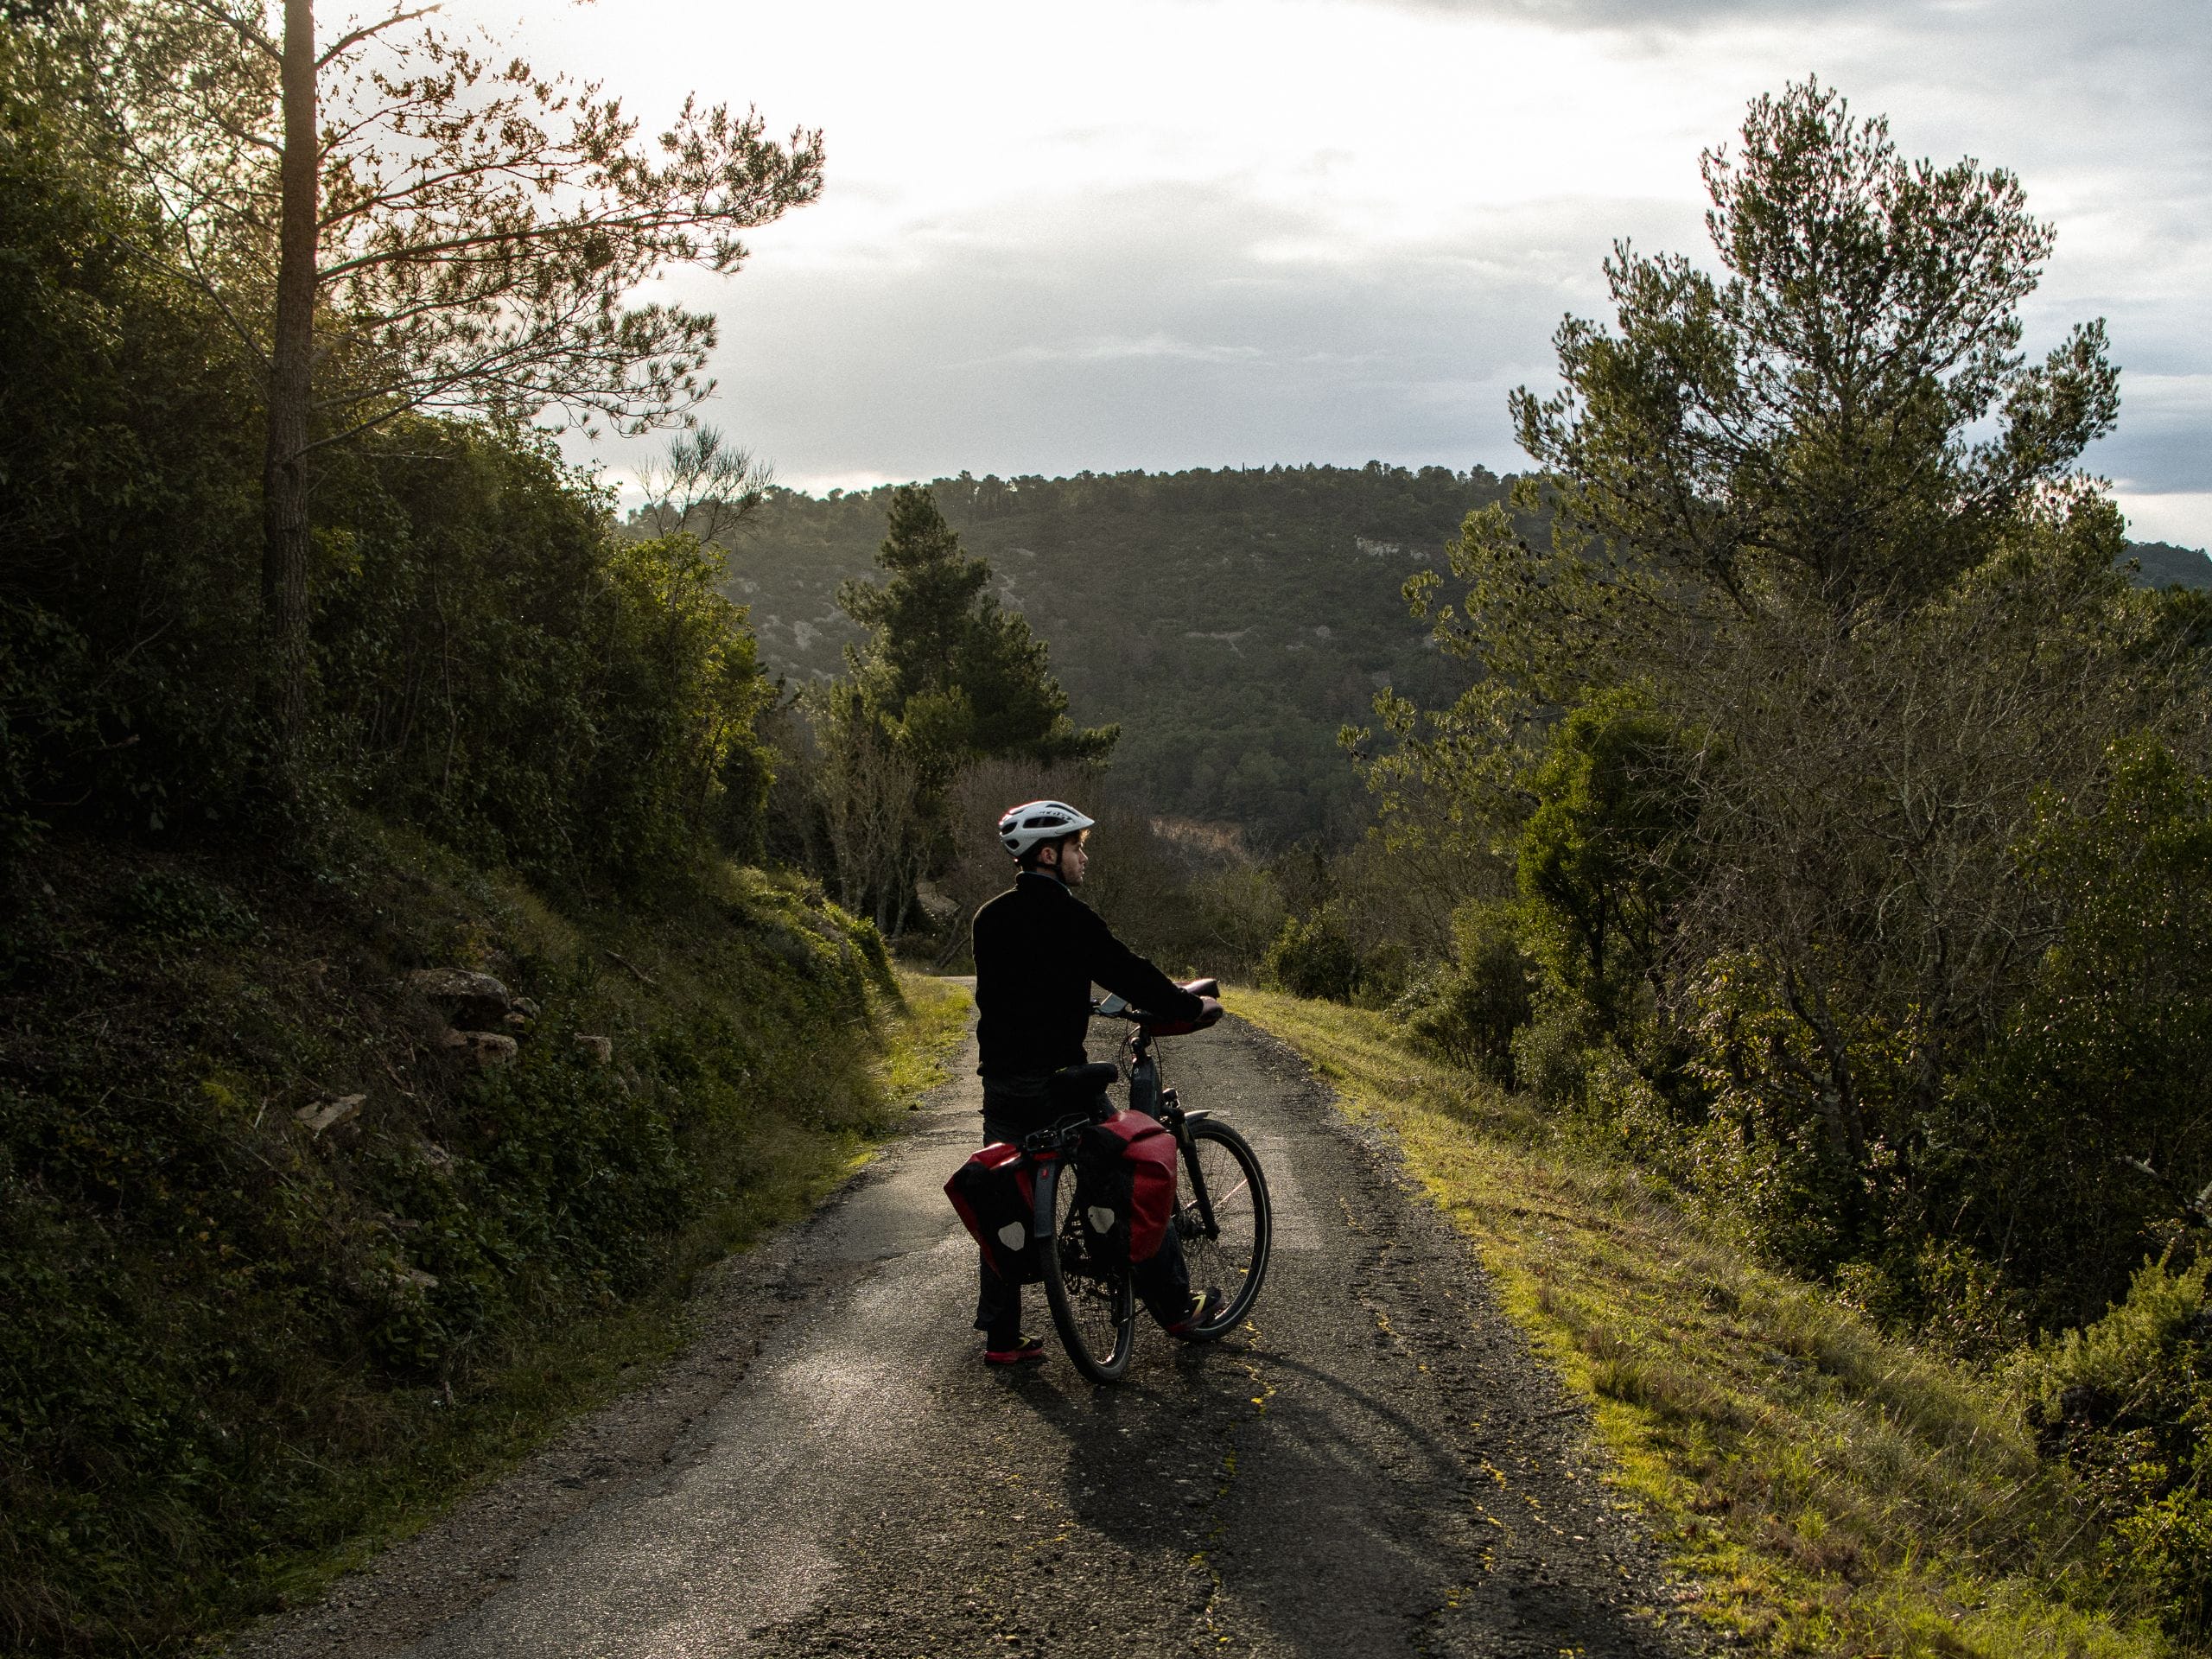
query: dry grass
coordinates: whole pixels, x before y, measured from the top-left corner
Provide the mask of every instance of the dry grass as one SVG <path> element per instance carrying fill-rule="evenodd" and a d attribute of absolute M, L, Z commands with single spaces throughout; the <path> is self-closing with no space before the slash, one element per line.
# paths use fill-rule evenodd
<path fill-rule="evenodd" d="M 2152 1656 L 2175 1650 L 2148 1624 L 2095 1605 L 2078 1515 L 2056 1476 L 2038 1464 L 2016 1402 L 1990 1381 L 1878 1332 L 1822 1291 L 1762 1268 L 1704 1233 L 1631 1168 L 1565 1145 L 1526 1103 L 1409 1052 L 1382 1014 L 1243 989 L 1231 996 L 1233 1011 L 1290 1044 L 1335 1086 L 1350 1112 L 1389 1126 L 1432 1198 L 1474 1243 L 1511 1316 L 1573 1389 L 1589 1401 L 1618 1487 L 1637 1499 L 1672 1554 L 1694 1611 L 1758 1651 L 1873 1656 Z"/>

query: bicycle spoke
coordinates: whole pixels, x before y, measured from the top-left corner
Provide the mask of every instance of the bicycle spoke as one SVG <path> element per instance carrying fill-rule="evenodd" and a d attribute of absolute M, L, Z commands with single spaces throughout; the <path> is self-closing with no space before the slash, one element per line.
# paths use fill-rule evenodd
<path fill-rule="evenodd" d="M 1056 1226 L 1047 1268 L 1046 1291 L 1053 1318 L 1071 1357 L 1085 1374 L 1101 1382 L 1116 1381 L 1126 1369 L 1135 1345 L 1135 1303 L 1127 1266 L 1110 1267 L 1096 1260 L 1080 1218 L 1072 1172 L 1062 1168 L 1052 1196 Z"/>
<path fill-rule="evenodd" d="M 1220 1316 L 1199 1334 L 1209 1337 L 1224 1334 L 1241 1321 L 1257 1294 L 1271 1244 L 1271 1219 L 1264 1177 L 1249 1145 L 1229 1127 L 1208 1119 L 1191 1125 L 1185 1156 L 1195 1162 L 1197 1178 L 1185 1210 L 1189 1224 L 1179 1227 L 1194 1288 L 1215 1287 L 1225 1293 L 1228 1300 Z M 1203 1206 L 1196 1195 L 1200 1190 L 1206 1195 Z"/>
<path fill-rule="evenodd" d="M 1249 1180 L 1241 1179 L 1228 1192 L 1217 1196 L 1209 1192 L 1211 1206 L 1217 1212 L 1227 1206 L 1229 1202 L 1239 1195 L 1249 1190 Z"/>

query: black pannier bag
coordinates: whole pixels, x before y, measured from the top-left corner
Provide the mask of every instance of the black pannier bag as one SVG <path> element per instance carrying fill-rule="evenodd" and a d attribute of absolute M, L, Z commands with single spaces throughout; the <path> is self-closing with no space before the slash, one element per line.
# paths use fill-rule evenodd
<path fill-rule="evenodd" d="M 1126 1263 L 1141 1267 L 1160 1251 L 1174 1210 L 1179 1148 L 1171 1132 L 1144 1113 L 1126 1110 L 1083 1128 L 1076 1160 L 1077 1192 L 1086 1232 L 1096 1259 L 1111 1268 Z"/>
<path fill-rule="evenodd" d="M 995 1141 L 968 1159 L 945 1184 L 944 1192 L 995 1273 L 1011 1284 L 1037 1282 L 1044 1277 L 1041 1255 L 1031 1236 L 1034 1207 L 1034 1185 L 1032 1167 L 1014 1143 Z"/>

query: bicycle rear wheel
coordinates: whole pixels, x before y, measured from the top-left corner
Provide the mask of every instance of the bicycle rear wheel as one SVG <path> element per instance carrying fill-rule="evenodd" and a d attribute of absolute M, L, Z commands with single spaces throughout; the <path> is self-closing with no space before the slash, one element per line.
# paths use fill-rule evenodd
<path fill-rule="evenodd" d="M 1194 1290 L 1217 1287 L 1226 1299 L 1218 1315 L 1188 1333 L 1192 1340 L 1210 1340 L 1225 1334 L 1243 1320 L 1256 1299 L 1265 1275 L 1272 1243 L 1271 1205 L 1263 1173 L 1255 1154 L 1243 1136 L 1226 1124 L 1200 1117 L 1188 1122 L 1183 1154 L 1185 1168 L 1175 1222 Z"/>
<path fill-rule="evenodd" d="M 1045 1287 L 1051 1314 L 1070 1357 L 1085 1375 L 1100 1382 L 1117 1382 L 1128 1369 L 1135 1348 L 1136 1302 L 1128 1265 L 1111 1266 L 1100 1262 L 1092 1250 L 1077 1206 L 1077 1184 L 1071 1169 L 1063 1165 L 1052 1169 L 1053 1234 L 1045 1251 Z"/>

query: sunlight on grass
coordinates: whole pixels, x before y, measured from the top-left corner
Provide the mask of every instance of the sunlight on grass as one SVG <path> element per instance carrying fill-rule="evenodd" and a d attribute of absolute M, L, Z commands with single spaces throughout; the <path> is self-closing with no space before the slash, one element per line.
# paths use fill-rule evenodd
<path fill-rule="evenodd" d="M 1239 988 L 1230 1009 L 1291 1046 L 1334 1086 L 1350 1114 L 1388 1126 L 1429 1196 L 1474 1243 L 1510 1315 L 1592 1411 L 1597 1433 L 1616 1464 L 1608 1479 L 1638 1501 L 1682 1578 L 1689 1609 L 1759 1652 L 2092 1659 L 2176 1652 L 2150 1625 L 2094 1610 L 2094 1560 L 2069 1496 L 2036 1458 L 2017 1403 L 1992 1382 L 1880 1333 L 1823 1292 L 1762 1268 L 1707 1236 L 1636 1171 L 1563 1143 L 1539 1112 L 1474 1077 L 1412 1053 L 1382 1014 Z"/>
<path fill-rule="evenodd" d="M 901 970 L 897 970 L 898 983 L 906 1005 L 874 1071 L 888 1107 L 899 1109 L 917 1105 L 923 1096 L 950 1079 L 950 1063 L 963 1040 L 973 1006 L 972 993 L 958 982 Z"/>

